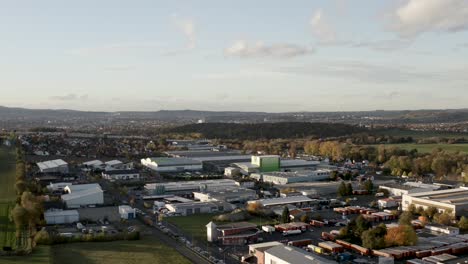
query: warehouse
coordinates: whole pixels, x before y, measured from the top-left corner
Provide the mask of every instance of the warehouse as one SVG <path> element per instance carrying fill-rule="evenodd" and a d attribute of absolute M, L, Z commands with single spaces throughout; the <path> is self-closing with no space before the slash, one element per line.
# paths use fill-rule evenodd
<path fill-rule="evenodd" d="M 259 203 L 264 207 L 280 206 L 289 205 L 293 205 L 299 207 L 303 207 L 308 206 L 314 202 L 315 201 L 306 196 L 289 196 L 291 197 L 274 198 L 249 201 L 248 203 Z"/>
<path fill-rule="evenodd" d="M 310 253 L 301 249 L 294 247 L 282 245 L 279 245 L 266 250 L 264 255 L 265 257 L 264 263 L 299 264 L 305 264 L 309 263 L 318 264 L 329 264 L 336 263 L 335 261 L 329 260 L 318 255 Z"/>
<path fill-rule="evenodd" d="M 225 188 L 214 190 L 203 192 L 194 192 L 194 198 L 203 202 L 212 201 L 222 201 L 232 203 L 243 203 L 250 200 L 256 199 L 256 191 L 244 188 L 234 187 L 236 188 L 231 188 L 225 189 Z"/>
<path fill-rule="evenodd" d="M 228 203 L 218 202 L 212 201 L 214 202 L 198 202 L 195 201 L 191 202 L 180 203 L 168 204 L 164 205 L 171 213 L 184 216 L 188 215 L 206 213 L 212 213 L 230 211 L 234 210 L 233 206 Z"/>
<path fill-rule="evenodd" d="M 64 187 L 64 191 L 69 193 L 61 196 L 62 199 L 66 204 L 68 208 L 77 208 L 92 205 L 98 205 L 104 203 L 103 190 L 99 184 L 82 184 L 80 185 L 72 185 Z"/>
<path fill-rule="evenodd" d="M 136 217 L 136 209 L 131 207 L 127 205 L 122 205 L 118 207 L 120 217 L 122 218 L 120 219 L 127 219 L 125 220 L 131 219 L 135 219 Z"/>
<path fill-rule="evenodd" d="M 218 180 L 212 180 L 190 181 L 176 182 L 156 183 L 146 184 L 145 189 L 150 195 L 173 194 L 190 194 L 193 192 L 212 190 L 218 188 L 226 188 L 230 187 L 233 188 L 237 186 L 236 181 L 229 179 L 220 179 Z"/>
<path fill-rule="evenodd" d="M 406 194 L 410 194 L 415 193 L 433 191 L 437 190 L 441 187 L 440 186 L 431 184 L 426 184 L 410 182 L 408 182 L 404 184 L 398 184 L 394 183 L 386 184 L 379 186 L 379 189 L 383 189 L 388 191 L 390 196 L 402 196 Z"/>
<path fill-rule="evenodd" d="M 444 212 L 448 211 L 457 216 L 468 215 L 468 188 L 464 187 L 460 187 L 462 188 L 435 191 L 414 193 L 415 194 L 407 194 L 403 195 L 402 205 L 404 210 L 406 211 L 410 210 L 410 206 L 413 205 L 417 207 L 421 207 L 425 209 L 429 207 L 433 207 L 437 208 L 440 212 Z"/>
<path fill-rule="evenodd" d="M 240 162 L 231 164 L 235 167 L 239 168 L 241 173 L 245 175 L 248 175 L 252 173 L 269 172 L 287 171 L 306 170 L 315 170 L 321 163 L 318 161 L 313 161 L 297 159 L 280 159 L 280 157 L 275 155 L 269 155 L 265 156 L 251 156 L 251 162 Z"/>
<path fill-rule="evenodd" d="M 330 175 L 330 171 L 326 170 L 317 170 L 313 171 L 288 172 L 280 172 L 258 173 L 254 173 L 249 176 L 256 180 L 266 182 L 283 185 L 285 184 L 303 182 L 310 182 L 324 180 L 329 179 Z"/>
<path fill-rule="evenodd" d="M 173 172 L 194 171 L 198 171 L 203 169 L 202 162 L 197 160 L 186 158 L 147 158 L 145 159 L 141 159 L 141 164 L 153 170 L 160 172 Z"/>
<path fill-rule="evenodd" d="M 243 222 L 231 223 L 217 226 L 214 222 L 210 222 L 206 225 L 207 231 L 207 238 L 208 242 L 218 242 L 223 245 L 242 245 L 253 242 L 256 242 L 258 236 L 261 232 L 254 223 Z"/>
<path fill-rule="evenodd" d="M 118 160 L 111 160 L 104 163 L 105 169 L 106 170 L 114 170 L 123 169 L 125 168 L 125 164 L 122 161 Z"/>
<path fill-rule="evenodd" d="M 82 164 L 85 168 L 92 169 L 103 169 L 105 168 L 105 164 L 102 161 L 98 160 L 93 160 L 91 161 L 90 161 L 82 163 Z"/>
<path fill-rule="evenodd" d="M 102 177 L 103 179 L 112 180 L 136 180 L 140 178 L 140 175 L 138 171 L 134 169 L 129 169 L 125 170 L 114 170 L 106 171 L 102 172 Z"/>
<path fill-rule="evenodd" d="M 265 260 L 264 253 L 267 250 L 273 247 L 280 245 L 282 245 L 283 244 L 277 241 L 271 241 L 273 242 L 269 242 L 254 244 L 249 245 L 249 254 L 256 257 L 257 261 L 257 264 L 265 264 L 264 261 Z"/>
<path fill-rule="evenodd" d="M 60 159 L 59 159 L 47 161 L 42 162 L 38 162 L 37 165 L 42 173 L 63 173 L 65 174 L 69 172 L 68 165 L 64 160 Z"/>
<path fill-rule="evenodd" d="M 79 214 L 77 210 L 50 210 L 52 211 L 48 211 L 44 212 L 44 218 L 46 222 L 47 225 L 65 224 L 69 224 L 74 223 L 79 221 Z"/>

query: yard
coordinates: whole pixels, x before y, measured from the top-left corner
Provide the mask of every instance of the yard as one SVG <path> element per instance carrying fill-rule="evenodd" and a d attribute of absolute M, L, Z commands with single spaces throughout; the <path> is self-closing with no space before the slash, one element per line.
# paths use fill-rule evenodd
<path fill-rule="evenodd" d="M 105 242 L 83 243 L 77 243 L 58 245 L 52 247 L 51 263 L 84 264 L 90 263 L 97 264 L 151 264 L 155 263 L 176 264 L 189 264 L 190 262 L 182 256 L 174 249 L 170 248 L 158 241 L 153 239 L 148 238 L 137 241 L 123 241 Z"/>
<path fill-rule="evenodd" d="M 10 222 L 9 215 L 11 210 L 14 206 L 14 202 L 16 198 L 16 193 L 14 187 L 15 181 L 15 177 L 16 161 L 14 149 L 0 147 L 0 250 L 5 246 L 9 246 L 13 247 L 16 243 L 15 232 L 15 228 L 14 223 Z"/>
<path fill-rule="evenodd" d="M 195 239 L 199 241 L 206 241 L 206 226 L 212 219 L 217 214 L 195 214 L 197 215 L 183 216 L 168 217 L 164 220 L 176 226 L 184 232 L 186 236 L 191 236 Z M 275 221 L 269 218 L 254 217 L 246 221 L 255 224 L 258 226 L 275 224 Z M 222 222 L 221 224 L 226 224 L 230 222 Z"/>

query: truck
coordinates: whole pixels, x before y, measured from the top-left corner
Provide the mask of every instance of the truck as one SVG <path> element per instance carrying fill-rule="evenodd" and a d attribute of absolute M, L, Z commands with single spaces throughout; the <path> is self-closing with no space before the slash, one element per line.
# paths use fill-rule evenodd
<path fill-rule="evenodd" d="M 309 223 L 313 226 L 318 227 L 322 227 L 326 224 L 324 222 L 316 220 L 313 220 Z"/>
<path fill-rule="evenodd" d="M 303 232 L 300 230 L 286 230 L 288 231 L 284 231 L 282 234 L 283 236 L 296 235 L 300 234 Z"/>
<path fill-rule="evenodd" d="M 270 234 L 275 231 L 275 228 L 273 226 L 265 225 L 266 226 L 262 226 L 262 230 L 267 233 L 271 233 Z"/>
<path fill-rule="evenodd" d="M 298 240 L 290 241 L 286 244 L 289 246 L 302 247 L 308 246 L 306 245 L 312 244 L 312 240 L 310 239 L 301 239 L 303 240 Z"/>

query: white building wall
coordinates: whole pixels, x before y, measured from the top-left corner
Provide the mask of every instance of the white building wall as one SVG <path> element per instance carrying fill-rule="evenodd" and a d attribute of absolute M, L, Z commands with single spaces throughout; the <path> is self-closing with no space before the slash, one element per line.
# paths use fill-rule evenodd
<path fill-rule="evenodd" d="M 66 201 L 67 207 L 70 208 L 78 208 L 82 206 L 93 205 L 103 204 L 104 202 L 103 192 L 95 192 L 97 193 L 92 193 L 88 195 L 85 195 L 74 198 Z"/>

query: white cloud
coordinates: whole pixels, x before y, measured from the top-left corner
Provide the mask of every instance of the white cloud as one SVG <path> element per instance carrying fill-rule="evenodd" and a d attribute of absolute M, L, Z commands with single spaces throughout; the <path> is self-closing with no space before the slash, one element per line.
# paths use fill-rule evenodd
<path fill-rule="evenodd" d="M 71 93 L 70 94 L 62 95 L 52 96 L 49 98 L 53 100 L 64 101 L 74 101 L 81 100 L 83 101 L 88 99 L 88 95 L 87 94 L 79 95 Z"/>
<path fill-rule="evenodd" d="M 313 15 L 310 20 L 310 25 L 312 29 L 312 32 L 317 39 L 318 39 L 319 43 L 326 44 L 331 44 L 335 42 L 336 42 L 337 38 L 335 29 L 333 28 L 325 18 L 323 13 L 321 9 L 318 9 Z"/>
<path fill-rule="evenodd" d="M 252 44 L 244 40 L 238 40 L 229 47 L 225 49 L 225 55 L 230 56 L 244 58 L 266 57 L 279 58 L 291 58 L 306 55 L 312 53 L 314 49 L 294 44 L 283 43 L 273 44 L 267 45 L 260 41 Z"/>
<path fill-rule="evenodd" d="M 468 28 L 468 0 L 407 0 L 393 11 L 390 16 L 392 20 L 391 29 L 397 32 L 402 37 L 413 37 L 423 33 L 432 31 L 439 32 L 454 32 L 464 30 Z"/>
<path fill-rule="evenodd" d="M 196 44 L 196 29 L 194 21 L 190 19 L 186 18 L 181 18 L 177 15 L 173 15 L 174 22 L 178 29 L 184 34 L 188 41 L 187 48 L 191 49 L 195 48 Z"/>

